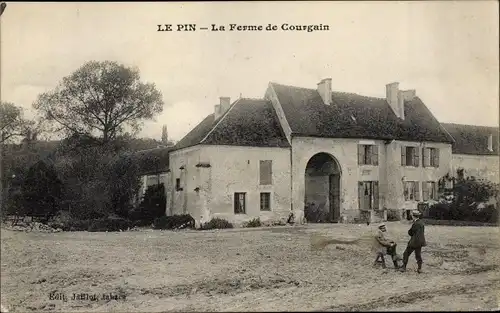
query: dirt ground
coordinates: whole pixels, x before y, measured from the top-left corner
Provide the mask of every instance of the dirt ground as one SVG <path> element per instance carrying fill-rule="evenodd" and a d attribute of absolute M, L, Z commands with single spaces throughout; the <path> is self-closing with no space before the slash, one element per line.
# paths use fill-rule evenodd
<path fill-rule="evenodd" d="M 407 273 L 395 272 L 388 260 L 386 270 L 373 266 L 374 255 L 370 252 L 369 239 L 355 245 L 332 245 L 321 251 L 310 251 L 310 237 L 313 232 L 341 239 L 365 238 L 373 228 L 366 225 L 324 225 L 318 225 L 213 231 L 159 231 L 147 230 L 117 233 L 25 233 L 1 229 L 1 304 L 11 312 L 20 311 L 115 312 L 202 311 L 327 311 L 458 310 L 486 310 L 498 308 L 500 292 L 500 252 L 499 231 L 497 227 L 466 227 L 426 226 L 428 246 L 423 249 L 424 273 L 416 273 L 416 263 L 412 254 Z M 398 222 L 388 223 L 388 230 L 398 243 L 398 253 L 402 253 L 408 239 L 407 232 L 409 225 Z M 72 299 L 74 294 L 78 294 L 81 299 Z"/>

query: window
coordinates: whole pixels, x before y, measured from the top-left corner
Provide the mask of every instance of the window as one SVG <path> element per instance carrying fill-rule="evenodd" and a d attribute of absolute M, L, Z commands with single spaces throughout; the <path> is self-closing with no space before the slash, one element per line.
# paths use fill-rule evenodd
<path fill-rule="evenodd" d="M 405 201 L 419 201 L 419 195 L 420 197 L 419 188 L 419 183 L 415 181 L 408 181 L 404 182 L 404 197 Z"/>
<path fill-rule="evenodd" d="M 379 190 L 378 181 L 360 181 L 358 184 L 358 201 L 360 210 L 370 210 L 379 208 Z"/>
<path fill-rule="evenodd" d="M 267 192 L 265 193 L 260 193 L 260 210 L 263 211 L 269 211 L 271 210 L 270 205 L 270 200 L 271 194 Z"/>
<path fill-rule="evenodd" d="M 237 214 L 245 214 L 246 212 L 246 193 L 242 193 L 241 192 L 237 193 L 234 193 L 234 213 Z"/>
<path fill-rule="evenodd" d="M 423 151 L 422 155 L 423 159 L 423 166 L 426 167 L 439 167 L 439 149 L 435 148 L 424 148 Z"/>
<path fill-rule="evenodd" d="M 179 191 L 183 189 L 180 187 L 180 178 L 176 178 L 176 191 Z"/>
<path fill-rule="evenodd" d="M 272 160 L 261 160 L 260 163 L 260 185 L 272 185 Z"/>
<path fill-rule="evenodd" d="M 406 166 L 411 166 L 418 167 L 419 165 L 419 149 L 416 147 L 407 147 L 403 146 L 402 148 L 401 146 L 401 165 Z"/>
<path fill-rule="evenodd" d="M 374 145 L 358 145 L 358 164 L 361 165 L 378 165 L 378 146 Z"/>
<path fill-rule="evenodd" d="M 422 185 L 422 195 L 423 201 L 434 200 L 438 199 L 437 198 L 437 186 L 436 182 L 429 181 L 427 182 L 423 182 Z"/>

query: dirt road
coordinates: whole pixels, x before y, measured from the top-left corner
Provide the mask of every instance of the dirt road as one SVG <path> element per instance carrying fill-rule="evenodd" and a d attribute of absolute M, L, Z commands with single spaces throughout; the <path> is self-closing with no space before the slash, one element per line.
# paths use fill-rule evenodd
<path fill-rule="evenodd" d="M 493 309 L 497 307 L 500 287 L 500 247 L 498 227 L 461 227 L 427 226 L 426 231 L 428 246 L 423 250 L 424 273 L 416 274 L 414 255 L 410 260 L 408 273 L 394 272 L 389 261 L 387 270 L 372 267 L 374 256 L 370 253 L 368 241 L 355 245 L 332 245 L 322 251 L 311 251 L 309 245 L 310 234 L 315 232 L 338 238 L 351 239 L 366 235 L 372 226 L 360 225 L 310 225 L 303 227 L 283 227 L 259 229 L 237 229 L 222 231 L 184 231 L 176 232 L 147 230 L 136 232 L 110 233 L 26 233 L 1 230 L 1 304 L 11 312 L 20 311 L 142 312 L 165 311 L 245 311 L 326 310 L 336 311 L 375 310 L 465 310 Z M 388 223 L 389 231 L 398 241 L 398 252 L 402 253 L 407 240 L 408 224 Z"/>

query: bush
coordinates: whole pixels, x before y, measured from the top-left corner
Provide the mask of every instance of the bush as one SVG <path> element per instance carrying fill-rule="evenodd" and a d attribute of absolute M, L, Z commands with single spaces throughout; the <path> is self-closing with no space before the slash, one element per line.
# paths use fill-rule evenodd
<path fill-rule="evenodd" d="M 93 221 L 90 225 L 88 229 L 89 232 L 94 232 L 115 231 L 121 231 L 126 230 L 133 227 L 131 226 L 133 226 L 131 221 L 121 218 L 105 218 L 101 219 L 98 219 Z"/>
<path fill-rule="evenodd" d="M 242 226 L 245 227 L 249 227 L 247 228 L 254 227 L 261 227 L 262 225 L 261 220 L 260 222 L 260 218 L 255 218 L 247 222 Z"/>
<path fill-rule="evenodd" d="M 489 223 L 495 223 L 498 221 L 499 209 L 494 205 L 488 205 L 484 207 L 479 207 L 478 204 L 467 205 L 466 203 L 459 203 L 454 202 L 450 203 L 437 203 L 429 208 L 429 218 L 440 220 L 470 221 Z"/>
<path fill-rule="evenodd" d="M 201 225 L 200 230 L 220 229 L 234 228 L 233 227 L 233 225 L 228 221 L 224 219 L 218 218 L 213 218 L 208 222 L 206 223 Z"/>
<path fill-rule="evenodd" d="M 429 218 L 439 219 L 442 220 L 451 219 L 450 212 L 450 210 L 451 204 L 447 203 L 439 203 L 432 205 L 429 209 L 428 214 Z"/>
<path fill-rule="evenodd" d="M 181 214 L 183 215 L 163 216 L 159 217 L 154 220 L 153 225 L 153 229 L 174 229 L 195 228 L 195 220 L 191 215 L 187 214 Z"/>
<path fill-rule="evenodd" d="M 26 215 L 37 216 L 45 216 L 47 220 L 56 214 L 62 194 L 62 183 L 59 179 L 55 167 L 50 163 L 42 161 L 39 161 L 29 168 L 25 178 L 21 187 L 21 191 L 22 205 L 24 206 Z"/>
<path fill-rule="evenodd" d="M 401 219 L 400 211 L 398 210 L 392 209 L 388 209 L 387 212 L 387 220 L 390 221 L 400 221 Z"/>
<path fill-rule="evenodd" d="M 128 214 L 129 219 L 134 221 L 139 220 L 149 221 L 151 223 L 157 218 L 165 216 L 166 207 L 166 203 L 165 188 L 163 183 L 160 184 L 148 186 L 143 197 L 143 199 L 137 208 L 130 210 Z"/>
<path fill-rule="evenodd" d="M 138 219 L 140 220 L 133 220 L 132 222 L 132 226 L 135 227 L 148 227 L 152 226 L 153 222 L 149 220 L 142 220 Z"/>

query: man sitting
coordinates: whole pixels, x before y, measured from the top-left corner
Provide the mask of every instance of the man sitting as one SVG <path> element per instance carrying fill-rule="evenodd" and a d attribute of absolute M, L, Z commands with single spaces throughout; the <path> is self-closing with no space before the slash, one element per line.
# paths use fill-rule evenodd
<path fill-rule="evenodd" d="M 385 224 L 378 225 L 378 229 L 374 239 L 373 249 L 376 254 L 376 258 L 374 264 L 381 263 L 383 268 L 386 268 L 385 260 L 384 256 L 387 255 L 391 256 L 395 268 L 398 269 L 399 267 L 398 262 L 401 258 L 397 255 L 396 250 L 397 245 L 394 241 L 387 238 L 386 233 L 387 229 Z"/>

